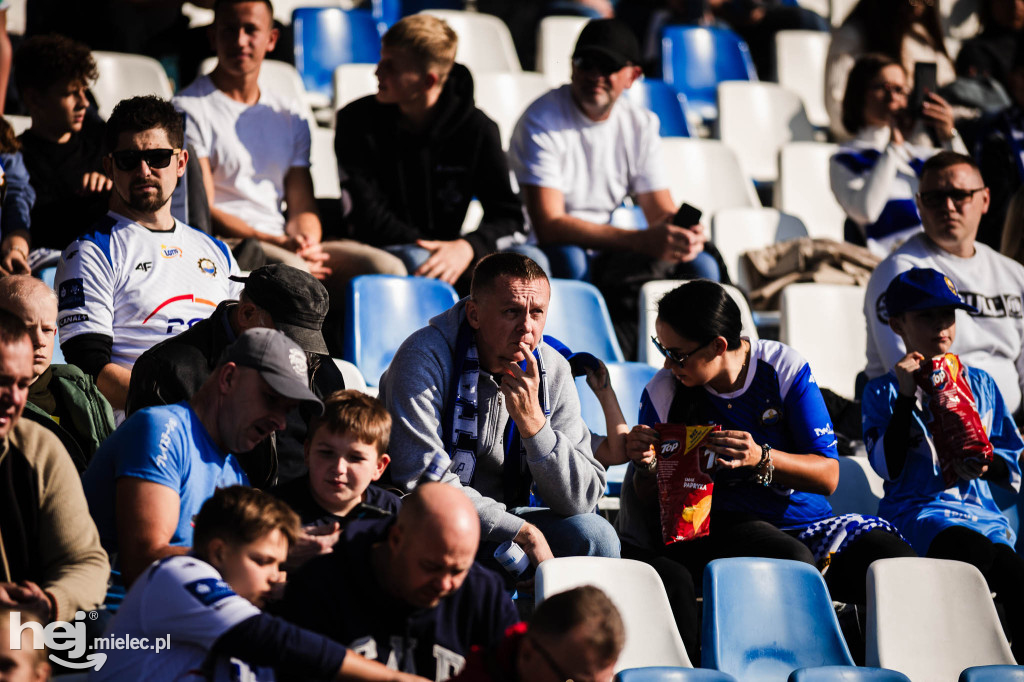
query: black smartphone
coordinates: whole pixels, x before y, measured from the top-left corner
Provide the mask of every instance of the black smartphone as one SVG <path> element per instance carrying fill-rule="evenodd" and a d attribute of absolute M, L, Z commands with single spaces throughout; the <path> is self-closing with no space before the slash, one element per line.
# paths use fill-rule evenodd
<path fill-rule="evenodd" d="M 698 223 L 702 215 L 702 211 L 689 204 L 684 202 L 679 208 L 672 220 L 672 224 L 681 227 L 689 227 Z"/>
<path fill-rule="evenodd" d="M 914 85 L 910 100 L 911 113 L 916 117 L 920 117 L 922 113 L 922 107 L 925 100 L 926 93 L 931 92 L 936 92 L 937 88 L 937 65 L 933 62 L 915 62 L 914 69 Z"/>

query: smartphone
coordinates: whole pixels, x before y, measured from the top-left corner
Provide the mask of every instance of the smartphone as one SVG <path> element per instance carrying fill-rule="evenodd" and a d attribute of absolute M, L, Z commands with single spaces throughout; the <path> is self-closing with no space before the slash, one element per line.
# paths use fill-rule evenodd
<path fill-rule="evenodd" d="M 920 118 L 926 93 L 931 92 L 936 92 L 937 88 L 937 65 L 933 62 L 915 62 L 914 69 L 914 85 L 910 100 L 911 113 L 915 116 Z"/>
<path fill-rule="evenodd" d="M 681 227 L 689 227 L 698 223 L 702 215 L 702 211 L 689 204 L 684 202 L 679 208 L 672 220 L 672 224 Z"/>

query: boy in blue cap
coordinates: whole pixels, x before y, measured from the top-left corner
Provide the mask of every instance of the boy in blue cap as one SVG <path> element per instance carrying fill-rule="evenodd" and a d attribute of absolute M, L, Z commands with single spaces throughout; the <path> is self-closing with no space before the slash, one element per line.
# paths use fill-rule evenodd
<path fill-rule="evenodd" d="M 930 400 L 915 382 L 915 372 L 931 367 L 931 358 L 947 354 L 955 339 L 957 308 L 976 314 L 978 310 L 963 302 L 950 278 L 933 269 L 913 268 L 894 277 L 884 295 L 891 329 L 902 338 L 908 353 L 886 374 L 869 381 L 862 399 L 864 439 L 872 466 L 885 481 L 878 514 L 893 522 L 920 556 L 966 561 L 979 568 L 1004 606 L 1016 657 L 1024 653 L 1024 560 L 1014 550 L 1016 535 L 993 499 L 990 482 L 1019 492 L 1022 471 L 1018 462 L 1024 443 L 992 377 L 980 368 L 962 367 L 984 429 L 993 447 L 993 459 L 988 465 L 968 460 L 954 463 L 957 480 L 947 487 L 936 454 Z"/>

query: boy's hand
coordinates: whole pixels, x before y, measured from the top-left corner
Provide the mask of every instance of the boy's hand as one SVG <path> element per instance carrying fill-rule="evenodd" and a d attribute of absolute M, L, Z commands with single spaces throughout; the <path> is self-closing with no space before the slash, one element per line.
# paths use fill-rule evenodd
<path fill-rule="evenodd" d="M 914 351 L 909 353 L 896 364 L 894 370 L 897 378 L 899 394 L 903 396 L 913 398 L 916 393 L 916 384 L 914 380 L 914 374 L 919 370 L 921 363 L 925 358 L 921 353 Z"/>
<path fill-rule="evenodd" d="M 303 527 L 288 555 L 288 565 L 296 567 L 317 556 L 330 553 L 340 537 L 341 529 L 339 523 L 336 521 L 330 524 L 319 525 L 314 527 Z"/>
<path fill-rule="evenodd" d="M 656 449 L 661 443 L 660 435 L 651 427 L 638 424 L 626 435 L 626 456 L 637 466 L 645 469 L 649 468 L 656 457 Z"/>

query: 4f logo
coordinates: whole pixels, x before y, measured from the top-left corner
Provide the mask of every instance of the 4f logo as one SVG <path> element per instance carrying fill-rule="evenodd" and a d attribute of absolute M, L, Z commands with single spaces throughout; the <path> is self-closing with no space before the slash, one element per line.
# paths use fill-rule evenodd
<path fill-rule="evenodd" d="M 152 261 L 139 262 L 135 267 L 135 270 L 140 270 L 144 272 L 148 272 L 152 267 Z"/>

